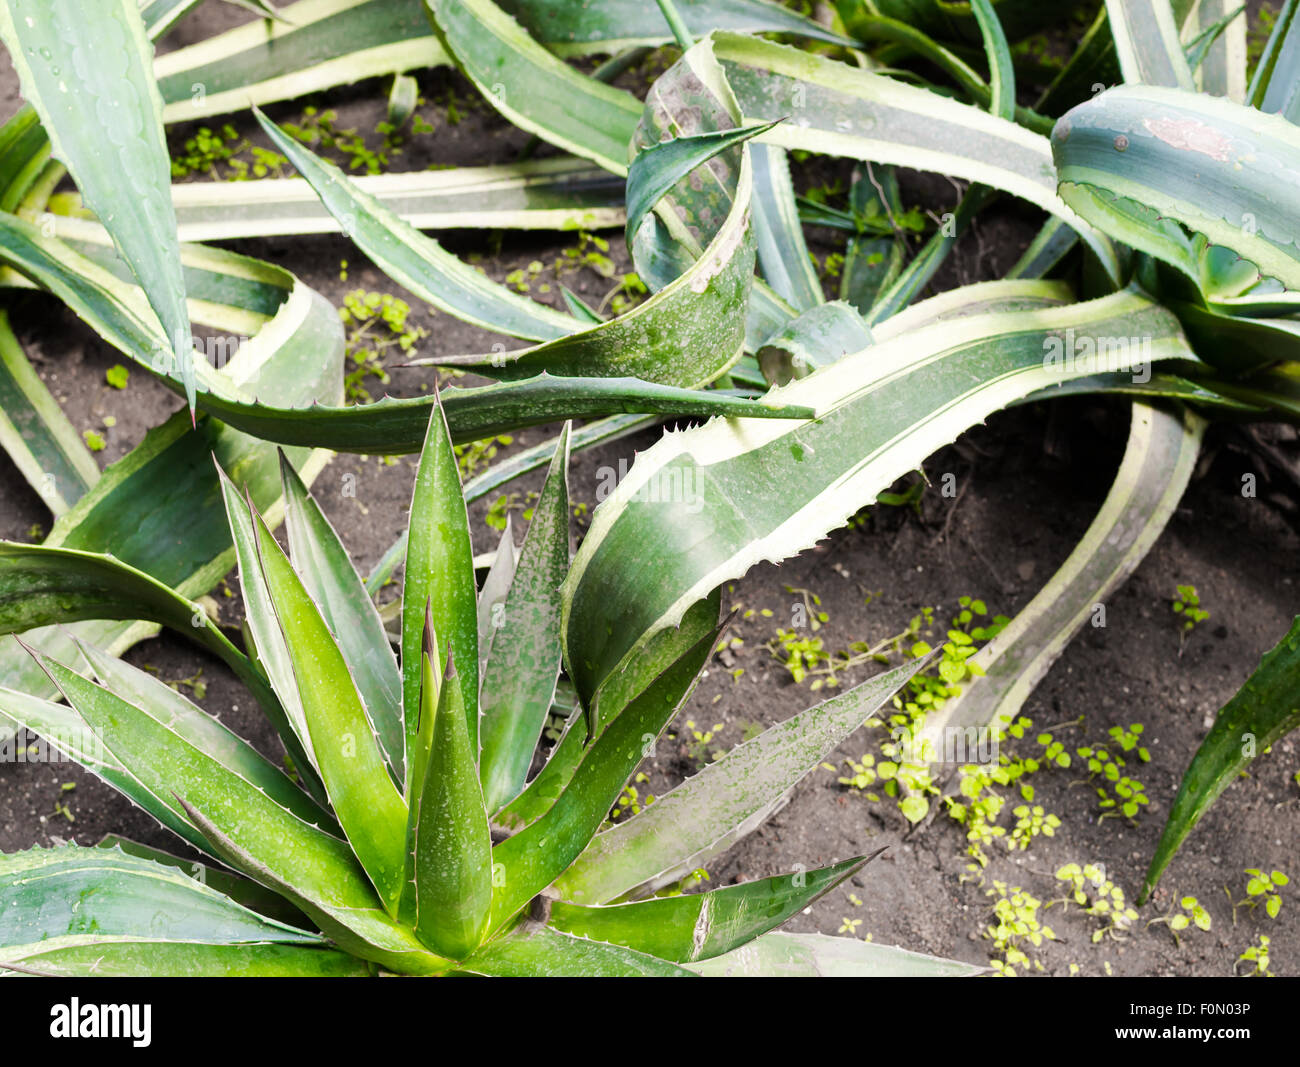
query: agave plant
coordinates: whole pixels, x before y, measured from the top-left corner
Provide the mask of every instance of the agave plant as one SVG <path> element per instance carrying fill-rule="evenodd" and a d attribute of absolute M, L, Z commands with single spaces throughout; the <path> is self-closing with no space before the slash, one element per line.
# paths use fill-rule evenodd
<path fill-rule="evenodd" d="M 374 48 L 378 74 L 431 49 L 434 62 L 444 62 L 421 3 L 361 2 L 341 12 L 316 0 L 287 8 L 272 30 L 238 31 L 216 43 L 215 65 L 183 49 L 153 64 L 151 43 L 198 1 L 142 5 L 126 0 L 95 6 L 5 3 L 0 28 L 29 102 L 0 132 L 0 259 L 4 286 L 40 289 L 63 302 L 116 349 L 186 397 L 190 413 L 170 419 L 104 477 L 3 320 L 0 324 L 1 443 L 59 521 L 47 545 L 113 553 L 188 596 L 206 592 L 233 558 L 208 453 L 213 451 L 269 516 L 280 510 L 274 441 L 290 446 L 308 484 L 335 449 L 390 454 L 420 450 L 433 401 L 430 396 L 343 405 L 344 337 L 335 308 L 302 280 L 272 264 L 186 241 L 342 228 L 404 285 L 434 306 L 471 323 L 540 344 L 523 359 L 509 356 L 513 380 L 484 388 L 446 389 L 442 401 L 456 443 L 568 418 L 606 418 L 575 433 L 573 447 L 585 447 L 654 422 L 653 416 L 735 414 L 806 418 L 806 409 L 779 410 L 719 388 L 703 394 L 691 388 L 717 379 L 738 354 L 744 250 L 723 281 L 697 285 L 707 263 L 627 322 L 595 323 L 580 302 L 565 312 L 539 304 L 487 279 L 392 213 L 394 204 L 423 224 L 576 227 L 622 220 L 620 183 L 595 179 L 592 165 L 575 158 L 338 186 L 336 194 L 306 210 L 301 181 L 248 182 L 253 197 L 229 183 L 170 184 L 163 124 L 206 114 L 237 97 L 239 107 L 282 98 L 238 79 L 264 77 L 300 93 L 312 87 L 311 57 Z M 822 30 L 770 4 L 737 4 L 735 26 Z M 120 652 L 149 631 L 129 621 L 78 625 L 83 638 Z M 192 324 L 244 341 L 223 366 L 193 356 Z M 5 678 L 14 686 L 49 692 L 44 676 L 8 647 L 0 655 Z M 473 494 L 549 461 L 554 442 L 469 489 Z M 323 189 L 335 182 L 329 165 L 295 143 L 294 164 Z M 618 29 L 666 37 L 667 25 L 628 3 Z M 277 37 L 274 58 L 255 43 L 232 84 L 230 63 L 261 31 Z M 677 345 L 674 330 L 688 319 L 715 326 L 689 346 Z M 52 631 L 29 639 L 54 654 L 71 654 L 65 635 Z M 131 137 L 130 165 L 121 168 L 101 141 Z M 89 100 L 101 100 L 121 121 L 107 131 Z M 662 340 L 647 351 L 627 340 L 657 330 Z M 52 197 L 65 174 L 76 182 L 77 194 Z M 103 40 L 121 42 L 109 64 Z M 356 77 L 344 63 L 330 77 Z M 598 51 L 614 22 L 591 43 Z"/>
<path fill-rule="evenodd" d="M 1009 405 L 1093 391 L 1132 399 L 1130 438 L 1111 492 L 1075 551 L 1017 618 L 976 659 L 984 674 L 915 729 L 922 735 L 1010 721 L 1096 604 L 1114 593 L 1160 535 L 1192 474 L 1208 420 L 1296 417 L 1295 198 L 1277 193 L 1295 168 L 1300 29 L 1290 0 L 1249 80 L 1243 17 L 1228 0 L 1106 0 L 1071 58 L 1031 108 L 1017 101 L 1034 63 L 1009 43 L 1041 29 L 1058 13 L 1030 0 L 839 0 L 832 29 L 764 0 L 556 3 L 539 0 L 301 0 L 270 21 L 150 60 L 147 43 L 193 3 L 149 4 L 142 29 L 134 0 L 99 5 L 90 24 L 71 0 L 4 0 L 0 28 L 32 103 L 0 131 L 0 257 L 21 279 L 60 298 L 114 346 L 160 375 L 205 417 L 176 416 L 101 479 L 2 323 L 6 406 L 0 439 L 61 520 L 43 550 L 11 546 L 13 631 L 70 620 L 79 641 L 116 654 L 156 623 L 186 627 L 190 604 L 236 557 L 255 578 L 277 559 L 252 511 L 303 513 L 301 486 L 275 477 L 279 442 L 309 482 L 330 449 L 386 453 L 427 449 L 431 397 L 340 407 L 341 336 L 325 301 L 284 270 L 185 241 L 340 230 L 398 284 L 444 312 L 520 339 L 520 347 L 430 360 L 499 380 L 484 389 L 447 390 L 442 402 L 452 442 L 568 417 L 613 416 L 504 461 L 465 496 L 669 414 L 735 415 L 661 439 L 601 506 L 567 576 L 558 562 L 526 599 L 557 613 L 568 678 L 582 711 L 544 770 L 526 785 L 538 699 L 486 637 L 473 647 L 467 542 L 459 540 L 460 616 L 444 583 L 417 584 L 436 550 L 419 524 L 393 546 L 365 585 L 369 593 L 405 558 L 400 682 L 356 650 L 338 605 L 302 579 L 353 678 L 362 710 L 331 729 L 370 724 L 371 806 L 409 823 L 421 733 L 458 692 L 487 818 L 515 835 L 490 846 L 503 865 L 542 818 L 541 791 L 573 782 L 633 706 L 708 644 L 721 583 L 805 549 L 970 426 Z M 504 119 L 563 153 L 559 158 L 447 173 L 348 178 L 258 111 L 256 121 L 301 178 L 166 188 L 164 123 L 268 104 L 366 75 L 393 74 L 393 107 L 410 97 L 407 69 L 452 64 Z M 608 321 L 570 294 L 562 312 L 495 285 L 419 231 L 448 223 L 467 226 L 619 226 L 650 297 Z M 315 749 L 277 601 L 245 579 L 255 656 L 246 657 L 198 614 L 192 632 L 242 676 L 278 725 L 302 781 L 352 847 L 375 908 L 440 957 L 402 907 L 409 879 L 381 863 L 383 841 L 362 837 Z M 1297 645 L 1294 627 L 1225 712 L 1190 768 L 1148 878 L 1148 889 L 1198 816 L 1247 761 L 1233 736 L 1276 738 L 1295 726 Z M 681 871 L 675 855 L 589 892 L 582 865 L 631 853 L 618 828 L 601 832 L 543 886 L 491 887 L 487 944 L 517 944 L 531 925 L 510 926 L 553 883 L 552 932 L 571 906 L 599 906 Z M 919 299 L 978 212 L 1008 194 L 1044 212 L 1042 231 L 1003 279 Z M 895 166 L 939 171 L 971 182 L 950 217 L 909 256 Z M 58 663 L 78 678 L 83 654 L 67 632 L 28 631 L 43 659 L 0 648 L 6 681 L 50 717 Z M 845 211 L 798 198 L 789 171 L 794 151 L 844 157 L 859 165 Z M 108 166 L 79 98 L 119 94 L 146 135 L 123 173 Z M 230 329 L 269 308 L 241 357 L 214 374 L 173 339 L 189 322 Z M 840 299 L 828 301 L 809 262 L 805 223 L 848 230 Z M 652 45 L 682 50 L 642 99 L 612 83 Z M 38 610 L 21 602 L 69 568 L 89 592 Z M 249 862 L 221 851 L 193 813 L 166 802 L 177 829 L 243 871 Z M 645 487 L 687 481 L 701 490 L 690 512 L 663 506 Z M 503 691 L 533 716 L 520 734 L 495 721 L 490 702 Z M 141 535 L 144 514 L 155 529 L 204 531 L 182 554 Z M 110 34 L 126 44 L 127 75 L 98 63 L 96 44 Z M 245 504 L 204 463 L 208 450 L 248 488 Z M 484 591 L 509 584 L 509 554 L 499 555 Z M 50 198 L 66 165 L 80 198 Z M 370 702 L 382 691 L 402 714 L 377 720 Z M 925 766 L 903 769 L 903 786 L 924 789 Z M 298 901 L 318 930 L 338 940 L 339 929 Z M 91 556 L 110 547 L 141 574 Z M 224 498 L 235 537 L 211 518 Z M 898 69 L 918 57 L 934 82 Z M 765 395 L 756 403 L 725 394 L 728 385 Z M 590 73 L 569 59 L 611 55 Z M 423 659 L 426 599 L 434 653 Z M 348 603 L 371 614 L 350 578 Z"/>
<path fill-rule="evenodd" d="M 100 776 L 210 860 L 194 865 L 115 838 L 105 848 L 65 847 L 0 856 L 0 968 L 51 974 L 679 974 L 712 959 L 712 973 L 851 965 L 860 971 L 908 964 L 959 974 L 965 967 L 834 939 L 787 937 L 741 957 L 727 955 L 762 936 L 862 867 L 870 856 L 699 893 L 655 894 L 761 821 L 797 781 L 907 680 L 918 665 L 892 670 L 749 741 L 630 819 L 606 826 L 623 786 L 688 697 L 720 634 L 713 599 L 605 692 L 599 728 L 579 713 L 530 778 L 560 676 L 559 589 L 569 562 L 568 446 L 564 434 L 520 550 L 508 530 L 477 589 L 465 503 L 446 420 L 436 408 L 418 468 L 401 605 L 399 663 L 376 609 L 336 535 L 288 461 L 281 459 L 290 551 L 279 546 L 255 506 L 221 475 L 253 645 L 249 660 L 227 645 L 197 607 L 110 558 L 30 546 L 4 545 L 1 586 L 26 591 L 23 604 L 5 599 L 8 627 L 104 610 L 95 603 L 114 593 L 129 614 L 154 603 L 153 618 L 196 631 L 240 668 L 291 752 L 287 773 L 155 677 L 84 643 L 71 663 L 28 649 L 67 704 L 0 689 L 0 713 Z"/>

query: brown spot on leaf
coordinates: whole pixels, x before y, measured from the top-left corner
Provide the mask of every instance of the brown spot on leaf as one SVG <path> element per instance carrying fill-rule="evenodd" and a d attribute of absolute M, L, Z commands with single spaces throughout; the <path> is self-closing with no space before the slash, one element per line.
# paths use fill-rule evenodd
<path fill-rule="evenodd" d="M 1231 142 L 1224 134 L 1199 120 L 1190 119 L 1145 119 L 1144 124 L 1147 130 L 1163 142 L 1177 149 L 1202 153 L 1218 161 L 1225 162 L 1230 158 Z"/>

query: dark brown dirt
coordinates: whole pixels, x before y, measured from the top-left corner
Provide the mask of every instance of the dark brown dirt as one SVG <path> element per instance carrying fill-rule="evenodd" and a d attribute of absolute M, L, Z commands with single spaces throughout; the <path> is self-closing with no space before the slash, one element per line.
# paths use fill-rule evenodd
<path fill-rule="evenodd" d="M 992 954 L 985 929 L 995 879 L 1046 900 L 1062 895 L 1052 872 L 1065 862 L 1100 862 L 1130 898 L 1135 895 L 1183 770 L 1209 724 L 1296 613 L 1300 542 L 1285 515 L 1295 510 L 1294 490 L 1280 485 L 1273 500 L 1241 497 L 1241 474 L 1266 470 L 1235 429 L 1212 430 L 1200 472 L 1155 550 L 1107 607 L 1107 625 L 1074 641 L 1023 709 L 1036 728 L 1010 751 L 1030 754 L 1032 734 L 1049 725 L 1071 747 L 1104 740 L 1108 727 L 1142 722 L 1152 762 L 1136 770 L 1152 800 L 1135 825 L 1098 817 L 1094 797 L 1077 768 L 1038 773 L 1036 802 L 1063 819 L 1057 834 L 1017 853 L 995 844 L 982 882 L 967 880 L 964 836 L 945 816 L 912 833 L 891 800 L 875 803 L 836 784 L 844 759 L 875 750 L 881 735 L 862 731 L 802 783 L 783 812 L 709 868 L 711 886 L 827 863 L 889 845 L 888 853 L 790 923 L 791 929 L 839 932 L 983 964 Z M 764 648 L 798 599 L 786 586 L 815 590 L 830 618 L 819 634 L 832 650 L 898 633 L 923 606 L 944 623 L 962 594 L 981 596 L 993 611 L 1014 615 L 1063 561 L 1105 495 L 1127 432 L 1127 407 L 1119 401 L 1080 399 L 999 414 L 932 458 L 925 470 L 933 483 L 952 472 L 961 491 L 955 501 L 928 490 L 920 515 L 883 506 L 782 567 L 762 566 L 728 589 L 723 603 L 773 612 L 738 621 L 733 634 L 746 642 L 730 662 L 713 661 L 683 718 L 721 726 L 721 747 L 736 745 L 749 729 L 783 720 L 817 700 Z M 1153 975 L 1225 975 L 1259 933 L 1271 936 L 1274 973 L 1300 974 L 1300 900 L 1290 886 L 1278 920 L 1243 910 L 1234 924 L 1229 900 L 1244 896 L 1246 867 L 1281 868 L 1294 876 L 1300 805 L 1295 744 L 1286 739 L 1228 790 L 1183 848 L 1131 936 L 1090 943 L 1097 921 L 1054 907 L 1044 916 L 1061 941 L 1030 952 L 1049 973 Z M 104 466 L 120 458 L 176 405 L 174 396 L 136 371 L 125 393 L 108 388 L 103 372 L 119 358 L 52 299 L 27 293 L 6 299 L 26 350 L 77 428 L 105 432 Z M 183 852 L 172 837 L 91 776 L 67 765 L 0 764 L 0 848 L 11 850 L 68 839 L 91 844 L 110 831 Z M 403 527 L 415 462 L 339 457 L 321 474 L 314 491 L 365 573 Z M 420 78 L 438 132 L 409 149 L 395 166 L 483 163 L 510 158 L 526 139 L 471 104 L 468 88 L 446 73 Z M 127 659 L 178 683 L 202 673 L 204 707 L 274 756 L 277 743 L 249 697 L 222 665 L 172 635 L 133 648 Z M 231 246 L 291 268 L 337 304 L 354 287 L 400 292 L 340 237 L 243 241 Z M 938 281 L 940 287 L 999 275 L 1033 233 L 1033 216 L 1005 204 L 963 240 Z M 497 279 L 535 259 L 551 265 L 572 235 L 445 234 L 449 247 L 480 260 Z M 29 541 L 50 516 L 5 457 L 0 457 L 0 536 Z M 593 506 L 600 466 L 613 466 L 654 439 L 645 435 L 575 458 L 570 478 L 575 501 Z M 490 335 L 417 307 L 413 319 L 429 330 L 425 354 L 482 351 Z M 1213 914 L 1212 932 L 1190 931 L 1179 949 L 1163 927 L 1142 928 L 1186 893 L 1197 896 Z M 371 82 L 330 94 L 342 125 L 371 129 L 382 114 L 382 84 Z M 668 743 L 649 766 L 642 792 L 661 793 L 696 767 L 684 743 Z M 1194 583 L 1211 614 L 1182 647 L 1169 598 L 1178 583 Z M 908 198 L 941 209 L 956 197 L 944 179 L 918 178 L 907 183 Z M 200 39 L 233 14 L 209 4 L 175 38 Z M 563 281 L 597 304 L 614 283 L 581 269 Z M 410 396 L 429 386 L 429 372 L 393 370 L 391 392 Z M 485 501 L 471 510 L 477 549 L 486 550 L 497 535 L 483 524 Z M 12 74 L 0 73 L 0 108 L 6 116 L 18 106 Z M 455 91 L 466 116 L 458 126 L 446 120 L 446 93 Z M 238 623 L 238 601 L 218 594 L 225 623 Z M 271 109 L 273 117 L 297 119 L 303 101 Z M 515 434 L 518 445 L 537 442 L 552 430 Z M 521 494 L 539 487 L 535 476 L 510 487 Z M 347 474 L 355 474 L 356 497 L 341 492 Z M 346 283 L 338 278 L 341 259 L 351 262 Z M 846 673 L 846 685 L 870 672 Z"/>

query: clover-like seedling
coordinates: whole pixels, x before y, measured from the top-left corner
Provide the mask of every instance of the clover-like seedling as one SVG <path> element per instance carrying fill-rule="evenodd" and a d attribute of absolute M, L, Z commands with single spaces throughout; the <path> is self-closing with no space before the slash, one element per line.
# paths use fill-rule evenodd
<path fill-rule="evenodd" d="M 1133 723 L 1127 728 L 1117 725 L 1110 728 L 1108 734 L 1120 747 L 1126 753 L 1136 752 L 1139 759 L 1143 762 L 1149 762 L 1150 758 L 1149 750 L 1140 745 L 1140 739 L 1145 727 L 1139 723 Z"/>
<path fill-rule="evenodd" d="M 1234 965 L 1234 973 L 1249 977 L 1257 976 L 1261 977 L 1272 976 L 1269 966 L 1270 962 L 1270 950 L 1271 938 L 1264 934 L 1259 934 L 1256 943 L 1246 948 Z M 1243 963 L 1249 963 L 1252 969 L 1247 972 L 1242 972 L 1239 966 Z"/>
<path fill-rule="evenodd" d="M 1033 837 L 1040 835 L 1052 837 L 1061 824 L 1060 818 L 1054 814 L 1046 813 L 1041 805 L 1020 804 L 1011 812 L 1018 818 L 1010 840 L 1013 846 L 1023 850 L 1027 849 Z"/>
<path fill-rule="evenodd" d="M 1266 874 L 1262 869 L 1251 868 L 1244 871 L 1250 876 L 1247 885 L 1245 898 L 1233 903 L 1234 917 L 1238 907 L 1256 908 L 1262 903 L 1268 916 L 1275 919 L 1278 915 L 1283 903 L 1279 889 L 1289 883 L 1289 876 L 1277 869 Z"/>
<path fill-rule="evenodd" d="M 1152 919 L 1147 924 L 1147 928 L 1159 924 L 1166 924 L 1177 945 L 1182 946 L 1179 934 L 1193 926 L 1207 932 L 1212 928 L 1212 919 L 1205 907 L 1193 896 L 1184 896 L 1179 901 L 1177 906 L 1171 909 L 1168 914 Z"/>
<path fill-rule="evenodd" d="M 1195 586 L 1189 584 L 1185 585 L 1180 584 L 1176 588 L 1176 592 L 1171 604 L 1173 612 L 1179 616 L 1182 624 L 1180 628 L 1180 657 L 1187 637 L 1196 626 L 1210 617 L 1210 613 L 1202 607 Z"/>
<path fill-rule="evenodd" d="M 1003 955 L 990 961 L 996 972 L 1004 976 L 1014 975 L 1016 965 L 1024 969 L 1043 970 L 1042 964 L 1027 953 L 1026 947 L 1041 947 L 1045 940 L 1057 940 L 1054 931 L 1042 922 L 1039 915 L 1043 902 L 1019 886 L 1011 887 L 1003 881 L 994 881 L 992 889 L 986 890 L 986 894 L 993 899 L 993 921 L 985 927 L 983 936 L 994 943 L 994 947 Z"/>

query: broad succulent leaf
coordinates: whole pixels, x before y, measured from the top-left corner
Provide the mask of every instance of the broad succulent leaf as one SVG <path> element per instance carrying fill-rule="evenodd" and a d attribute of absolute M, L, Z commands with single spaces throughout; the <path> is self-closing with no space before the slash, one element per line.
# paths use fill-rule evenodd
<path fill-rule="evenodd" d="M 1201 743 L 1183 777 L 1161 837 L 1147 871 L 1139 901 L 1145 901 L 1181 845 L 1217 798 L 1259 754 L 1300 726 L 1300 618 L 1296 619 L 1278 644 L 1263 656 L 1258 666 L 1234 697 L 1220 710 L 1211 731 Z"/>
<path fill-rule="evenodd" d="M 886 672 L 780 723 L 737 747 L 630 818 L 600 832 L 555 882 L 561 899 L 582 904 L 604 904 L 645 885 L 655 889 L 696 868 L 767 818 L 806 774 L 857 729 L 924 664 L 920 660 Z M 622 716 L 607 731 L 618 728 Z"/>
<path fill-rule="evenodd" d="M 713 649 L 717 636 L 716 629 L 683 653 L 618 715 L 586 749 L 559 797 L 540 818 L 493 847 L 493 863 L 502 872 L 493 894 L 491 929 L 498 929 L 519 913 L 534 896 L 552 884 L 582 852 L 606 818 L 626 781 L 692 691 L 700 670 Z"/>
<path fill-rule="evenodd" d="M 113 849 L 68 846 L 0 855 L 0 906 L 6 918 L 0 937 L 0 970 L 12 964 L 37 973 L 85 973 L 95 953 L 103 954 L 109 964 L 96 973 L 161 973 L 190 973 L 204 968 L 211 947 L 244 948 L 247 964 L 271 962 L 278 953 L 256 951 L 262 946 L 291 946 L 320 953 L 316 958 L 302 951 L 285 953 L 285 961 L 309 970 L 313 962 L 333 967 L 336 973 L 356 972 L 355 964 L 328 950 L 319 935 L 260 916 L 199 881 L 172 868 Z M 130 949 L 139 957 L 134 967 L 125 966 Z M 159 954 L 152 964 L 146 964 L 150 951 Z"/>
<path fill-rule="evenodd" d="M 415 751 L 422 687 L 421 657 L 427 628 L 437 642 L 430 657 L 435 668 L 441 668 L 450 654 L 458 664 L 458 685 L 472 751 L 479 758 L 479 661 L 476 587 L 474 579 L 472 546 L 459 469 L 442 407 L 434 406 L 427 425 L 412 497 L 402 599 L 401 657 L 407 750 Z"/>
<path fill-rule="evenodd" d="M 492 900 L 492 846 L 477 761 L 471 748 L 454 660 L 450 658 L 441 680 L 423 783 L 411 814 L 414 825 L 414 881 L 415 929 L 422 940 L 440 954 L 462 959 L 482 943 Z M 432 650 L 433 636 L 428 635 L 424 657 Z"/>
<path fill-rule="evenodd" d="M 487 810 L 491 815 L 517 796 L 524 785 L 552 703 L 561 664 L 560 589 L 569 566 L 568 428 L 566 424 L 533 514 L 504 603 L 489 614 L 495 634 L 482 676 L 480 735 L 480 771 Z"/>
<path fill-rule="evenodd" d="M 459 964 L 459 973 L 506 977 L 694 977 L 690 972 L 668 961 L 619 945 L 574 936 L 527 919 L 505 935 L 489 942 Z"/>
<path fill-rule="evenodd" d="M 986 973 L 987 968 L 859 940 L 818 934 L 773 932 L 721 956 L 691 964 L 688 969 L 699 975 L 721 977 L 871 977 L 966 977 Z"/>
<path fill-rule="evenodd" d="M 1300 252 L 1294 237 L 1300 220 L 1294 199 L 1276 195 L 1300 157 L 1300 130 L 1281 117 L 1263 114 L 1223 99 L 1154 86 L 1124 85 L 1106 91 L 1062 116 L 1051 138 L 1062 198 L 1092 223 L 1135 248 L 1174 266 L 1195 281 L 1198 275 L 1192 243 L 1182 226 L 1252 262 L 1263 276 L 1275 278 L 1289 289 L 1300 288 Z"/>
<path fill-rule="evenodd" d="M 54 155 L 68 167 L 89 207 L 102 219 L 141 284 L 162 327 L 163 343 L 157 358 L 173 360 L 193 415 L 196 379 L 174 209 L 170 197 L 169 159 L 163 132 L 162 101 L 151 73 L 152 54 L 136 0 L 105 0 L 87 7 L 72 0 L 8 0 L 0 6 L 0 32 L 23 83 L 24 95 L 38 113 L 52 143 Z"/>
<path fill-rule="evenodd" d="M 259 562 L 288 653 L 317 769 L 346 837 L 390 912 L 396 909 L 402 886 L 406 812 L 402 797 L 389 774 L 376 734 L 339 646 L 314 601 L 260 516 L 252 513 Z"/>
<path fill-rule="evenodd" d="M 396 782 L 403 782 L 405 736 L 401 676 L 378 613 L 336 532 L 286 457 L 281 452 L 281 474 L 290 557 L 296 571 L 334 638 L 351 674 Z"/>
<path fill-rule="evenodd" d="M 99 480 L 100 472 L 88 449 L 32 366 L 9 325 L 8 315 L 0 311 L 0 445 L 56 518 L 63 514 Z"/>
<path fill-rule="evenodd" d="M 1068 307 L 968 315 L 898 334 L 772 393 L 777 399 L 816 406 L 818 419 L 796 424 L 721 423 L 669 435 L 640 456 L 628 475 L 598 509 L 565 584 L 565 651 L 579 691 L 592 691 L 654 633 L 677 623 L 691 603 L 762 559 L 780 560 L 809 546 L 971 424 L 1020 397 L 1103 369 L 1120 371 L 1161 358 L 1192 357 L 1174 316 L 1138 292 L 1124 292 Z M 658 499 L 665 484 L 691 486 L 693 508 L 665 507 Z M 1098 365 L 1096 337 L 1107 340 L 1106 366 Z M 1111 351 L 1110 337 L 1138 339 Z M 620 592 L 635 583 L 635 596 Z"/>
<path fill-rule="evenodd" d="M 976 653 L 971 661 L 981 672 L 940 710 L 929 714 L 916 742 L 921 752 L 929 745 L 940 760 L 942 732 L 986 728 L 1004 729 L 1014 721 L 1023 704 L 1076 634 L 1091 621 L 1096 626 L 1095 612 L 1140 564 L 1171 518 L 1193 473 L 1206 421 L 1193 412 L 1171 413 L 1135 402 L 1127 448 L 1114 482 L 1096 517 L 1062 566 L 1002 632 Z"/>
<path fill-rule="evenodd" d="M 663 959 L 683 964 L 718 956 L 751 941 L 791 917 L 862 868 L 869 858 L 859 857 L 822 869 L 761 879 L 697 894 L 682 894 L 628 903 L 588 906 L 559 901 L 550 904 L 549 924 L 557 929 L 590 939 L 624 945 Z"/>

